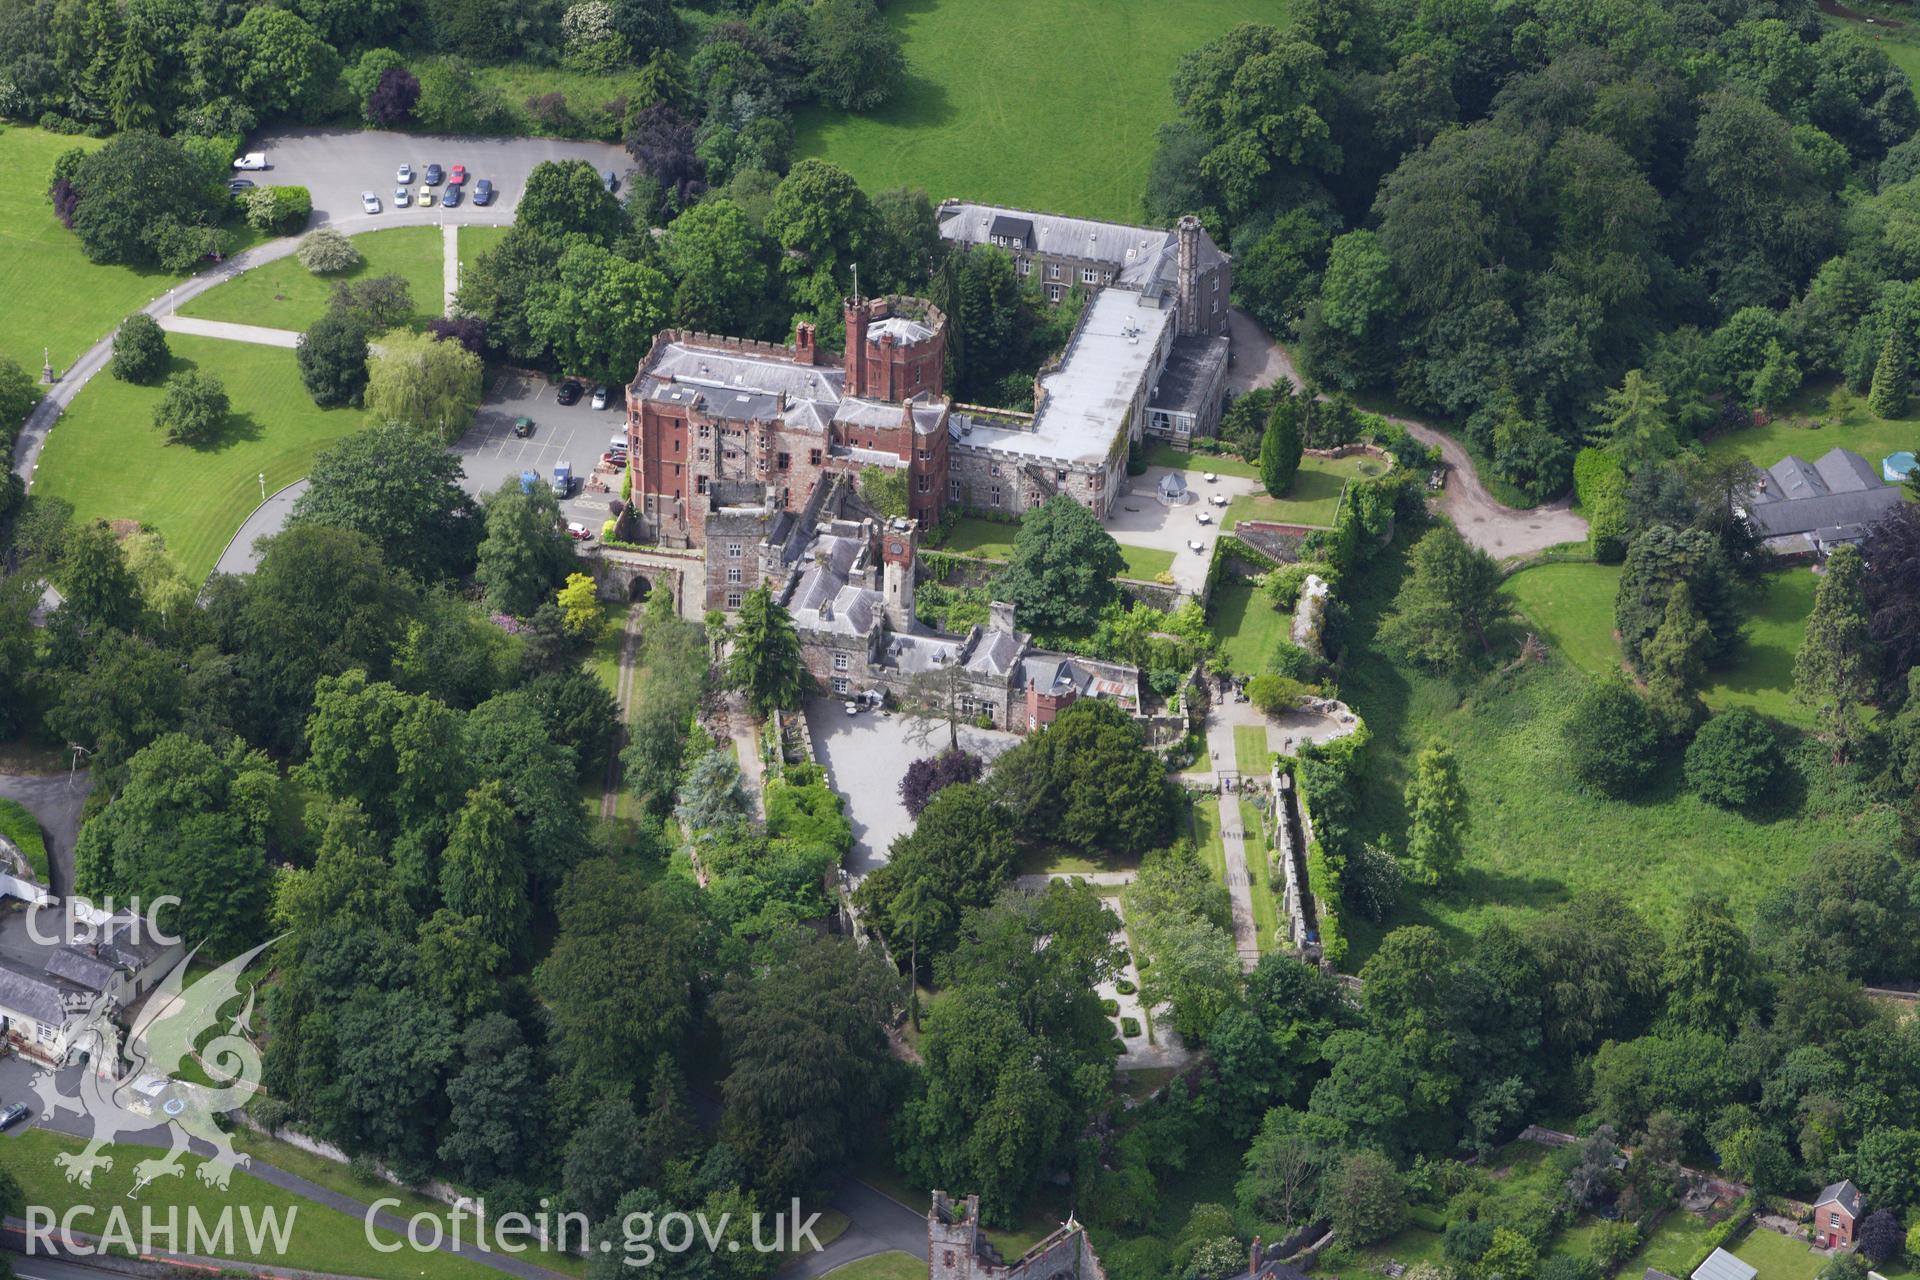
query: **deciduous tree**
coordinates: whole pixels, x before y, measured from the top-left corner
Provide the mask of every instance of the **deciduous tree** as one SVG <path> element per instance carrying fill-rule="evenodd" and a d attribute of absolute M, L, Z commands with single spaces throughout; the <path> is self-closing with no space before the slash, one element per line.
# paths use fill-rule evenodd
<path fill-rule="evenodd" d="M 1491 652 L 1491 629 L 1509 615 L 1510 606 L 1500 592 L 1500 571 L 1491 557 L 1466 542 L 1450 525 L 1442 524 L 1422 536 L 1409 555 L 1409 572 L 1381 629 L 1381 638 L 1420 664 L 1442 670 L 1460 670 L 1471 660 L 1470 641 L 1478 643 L 1482 653 Z"/>
<path fill-rule="evenodd" d="M 199 445 L 210 442 L 224 429 L 231 412 L 231 404 L 223 384 L 215 375 L 195 369 L 189 369 L 170 377 L 153 416 L 153 426 L 162 433 L 169 444 Z"/>
<path fill-rule="evenodd" d="M 315 461 L 306 490 L 296 499 L 288 523 L 309 523 L 360 531 L 376 545 L 387 562 L 428 583 L 463 571 L 473 560 L 480 531 L 479 511 L 460 486 L 462 462 L 431 436 L 406 426 L 388 423 L 366 429 L 323 451 Z"/>
<path fill-rule="evenodd" d="M 364 397 L 367 410 L 374 420 L 404 424 L 449 443 L 467 431 L 482 399 L 483 366 L 480 358 L 458 344 L 403 330 L 393 330 L 378 337 L 379 354 L 370 360 Z"/>
<path fill-rule="evenodd" d="M 1089 630 L 1106 604 L 1116 597 L 1115 581 L 1126 569 L 1118 544 L 1087 509 L 1068 495 L 1058 494 L 1024 514 L 1009 565 L 993 585 L 998 596 L 1016 605 L 1018 621 L 1044 634 L 1067 634 Z"/>

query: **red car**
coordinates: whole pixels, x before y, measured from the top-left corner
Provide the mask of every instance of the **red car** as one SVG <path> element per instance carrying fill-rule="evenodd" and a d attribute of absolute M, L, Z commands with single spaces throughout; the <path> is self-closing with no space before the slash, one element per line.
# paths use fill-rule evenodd
<path fill-rule="evenodd" d="M 580 522 L 568 522 L 567 531 L 570 537 L 577 541 L 589 541 L 594 536 L 588 526 Z"/>
<path fill-rule="evenodd" d="M 449 171 L 448 180 L 450 185 L 463 185 L 467 180 L 468 174 L 463 164 L 454 164 Z"/>

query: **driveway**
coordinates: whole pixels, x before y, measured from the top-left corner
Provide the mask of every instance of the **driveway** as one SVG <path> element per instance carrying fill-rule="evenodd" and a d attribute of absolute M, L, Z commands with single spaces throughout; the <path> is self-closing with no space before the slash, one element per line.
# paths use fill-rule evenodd
<path fill-rule="evenodd" d="M 1587 521 L 1571 512 L 1571 496 L 1530 509 L 1516 509 L 1500 503 L 1485 489 L 1465 448 L 1451 436 L 1418 423 L 1397 419 L 1417 441 L 1439 449 L 1450 470 L 1438 504 L 1468 542 L 1498 559 L 1528 555 L 1562 543 L 1585 541 L 1588 531 Z"/>
<path fill-rule="evenodd" d="M 83 808 L 92 785 L 90 771 L 83 770 L 70 777 L 66 774 L 38 775 L 0 774 L 0 797 L 16 801 L 33 814 L 45 833 L 53 892 L 63 896 L 72 892 L 75 847 Z"/>
<path fill-rule="evenodd" d="M 551 481 L 555 463 L 570 462 L 574 481 L 570 496 L 560 504 L 566 519 L 587 524 L 597 539 L 602 525 L 610 515 L 609 502 L 619 498 L 619 472 L 599 472 L 599 480 L 608 485 L 606 492 L 591 492 L 585 487 L 614 436 L 626 438 L 621 388 L 613 388 L 608 410 L 591 408 L 591 386 L 574 406 L 558 405 L 558 386 L 541 377 L 509 372 L 495 378 L 470 429 L 452 447 L 466 473 L 461 485 L 477 499 L 498 490 L 502 484 L 532 470 L 544 484 Z M 524 415 L 535 423 L 532 435 L 524 440 L 512 434 L 513 422 Z"/>
<path fill-rule="evenodd" d="M 841 699 L 813 698 L 804 709 L 818 760 L 826 767 L 830 785 L 845 797 L 855 843 L 845 865 L 855 882 L 886 862 L 892 841 L 912 829 L 913 822 L 899 796 L 899 785 L 912 761 L 943 751 L 947 745 L 946 723 L 916 719 L 891 711 L 870 711 L 848 716 Z M 1017 734 L 962 726 L 959 737 L 962 748 L 991 760 L 1020 740 Z"/>
<path fill-rule="evenodd" d="M 1151 467 L 1142 475 L 1129 478 L 1129 487 L 1109 510 L 1106 526 L 1120 543 L 1158 548 L 1174 553 L 1172 572 L 1177 587 L 1186 595 L 1197 596 L 1203 588 L 1214 543 L 1220 535 L 1220 519 L 1226 509 L 1207 500 L 1215 494 L 1231 497 L 1258 491 L 1258 481 L 1222 475 L 1210 484 L 1199 470 L 1180 471 L 1189 486 L 1190 501 L 1171 507 L 1160 499 L 1158 489 L 1161 478 L 1175 472 L 1168 467 Z M 1200 524 L 1196 516 L 1203 511 L 1211 517 L 1206 524 Z M 1188 544 L 1196 540 L 1203 545 L 1197 554 Z"/>
<path fill-rule="evenodd" d="M 380 220 L 394 225 L 463 223 L 504 225 L 511 222 L 516 203 L 533 168 L 542 161 L 585 159 L 603 174 L 610 169 L 624 178 L 634 163 L 624 149 L 613 144 L 537 138 L 476 138 L 361 130 L 295 129 L 268 131 L 247 141 L 245 151 L 265 151 L 270 169 L 246 175 L 262 185 L 286 184 L 307 186 L 312 196 L 316 222 L 362 215 L 361 192 L 373 190 L 384 205 Z M 417 192 L 426 163 L 465 164 L 472 180 L 490 178 L 498 194 L 491 205 L 478 208 L 467 202 L 449 211 L 440 206 L 394 208 L 395 171 L 402 161 L 412 165 L 416 174 L 410 188 Z"/>

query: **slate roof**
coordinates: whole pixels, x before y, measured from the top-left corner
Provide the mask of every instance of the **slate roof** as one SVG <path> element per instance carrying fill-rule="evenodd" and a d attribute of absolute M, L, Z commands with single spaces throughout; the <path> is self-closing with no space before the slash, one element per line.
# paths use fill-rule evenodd
<path fill-rule="evenodd" d="M 1792 454 L 1756 475 L 1754 488 L 1744 497 L 1744 513 L 1759 535 L 1769 538 L 1853 525 L 1872 525 L 1902 503 L 1899 489 L 1884 484 L 1875 468 L 1857 453 L 1836 447 L 1813 464 Z"/>
<path fill-rule="evenodd" d="M 63 998 L 63 988 L 57 981 L 43 974 L 29 973 L 4 960 L 0 960 L 0 1006 L 18 1013 L 30 1016 L 40 1023 L 59 1025 L 65 1021 L 67 1014 Z"/>
<path fill-rule="evenodd" d="M 1175 412 L 1198 415 L 1206 409 L 1208 399 L 1219 397 L 1221 380 L 1227 367 L 1230 343 L 1226 336 L 1187 335 L 1174 341 L 1149 403 L 1150 407 Z"/>
<path fill-rule="evenodd" d="M 1013 239 L 1018 246 L 1043 255 L 1078 258 L 1105 263 L 1114 271 L 1115 283 L 1134 290 L 1151 291 L 1172 287 L 1177 268 L 1177 236 L 1169 229 L 1134 226 L 957 201 L 943 204 L 935 216 L 943 239 L 972 244 L 992 243 L 996 236 Z M 1204 271 L 1227 259 L 1204 229 L 1200 234 L 1199 267 Z"/>
<path fill-rule="evenodd" d="M 96 992 L 105 992 L 112 983 L 118 971 L 113 964 L 88 955 L 74 947 L 60 947 L 53 950 L 48 957 L 45 969 L 47 973 Z"/>
<path fill-rule="evenodd" d="M 1754 1267 L 1739 1260 L 1722 1248 L 1715 1248 L 1704 1263 L 1693 1272 L 1691 1280 L 1754 1280 L 1757 1273 Z"/>
<path fill-rule="evenodd" d="M 1815 1209 L 1830 1203 L 1835 1203 L 1851 1217 L 1857 1220 L 1862 1214 L 1862 1200 L 1860 1190 L 1849 1180 L 1842 1180 L 1823 1189 L 1814 1202 Z"/>

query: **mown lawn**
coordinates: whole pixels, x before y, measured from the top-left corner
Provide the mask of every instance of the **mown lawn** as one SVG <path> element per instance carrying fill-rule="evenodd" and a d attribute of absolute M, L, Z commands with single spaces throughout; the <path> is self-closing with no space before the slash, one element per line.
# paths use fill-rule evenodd
<path fill-rule="evenodd" d="M 168 1209 L 177 1208 L 183 1234 L 189 1210 L 197 1210 L 203 1222 L 213 1227 L 224 1210 L 234 1211 L 234 1258 L 285 1268 L 355 1274 L 374 1280 L 482 1280 L 499 1274 L 475 1261 L 404 1247 L 386 1254 L 370 1246 L 365 1225 L 355 1217 L 300 1198 L 236 1170 L 226 1191 L 206 1187 L 197 1176 L 199 1157 L 183 1157 L 184 1174 L 151 1182 L 134 1201 L 130 1199 L 137 1163 L 159 1151 L 128 1146 L 115 1148 L 112 1168 L 96 1170 L 91 1189 L 68 1182 L 54 1158 L 57 1153 L 80 1151 L 84 1141 L 35 1129 L 15 1133 L 0 1143 L 0 1164 L 20 1182 L 28 1206 L 46 1206 L 58 1214 L 75 1205 L 99 1206 L 93 1214 L 81 1214 L 71 1224 L 76 1231 L 98 1234 L 105 1228 L 109 1206 L 120 1206 L 137 1229 L 142 1205 L 152 1207 L 156 1221 L 164 1221 Z M 277 1252 L 268 1239 L 260 1252 L 250 1251 L 240 1214 L 243 1207 L 258 1219 L 266 1211 L 276 1212 L 283 1224 L 291 1218 L 286 1251 Z M 403 1243 L 387 1231 L 373 1230 L 380 1243 L 397 1247 Z"/>
<path fill-rule="evenodd" d="M 261 501 L 261 475 L 268 494 L 308 474 L 316 453 L 365 425 L 364 415 L 355 409 L 317 409 L 303 388 L 292 350 L 174 334 L 169 336 L 174 372 L 196 367 L 216 374 L 224 383 L 234 408 L 227 428 L 219 439 L 202 446 L 168 445 L 150 424 L 162 388 L 131 385 L 103 373 L 88 383 L 49 436 L 36 478 L 36 491 L 67 499 L 80 519 L 133 519 L 154 525 L 163 535 L 173 560 L 190 579 L 206 576 L 235 531 Z"/>
<path fill-rule="evenodd" d="M 37 128 L 0 126 L 0 299 L 0 355 L 9 356 L 34 375 L 40 371 L 45 347 L 56 370 L 63 370 L 93 343 L 108 335 L 124 317 L 165 292 L 179 278 L 161 271 L 91 264 L 85 257 L 77 237 L 59 224 L 45 195 L 52 166 L 58 154 L 73 148 L 96 149 L 102 140 L 53 134 Z M 236 241 L 236 250 L 256 238 L 250 234 Z"/>
<path fill-rule="evenodd" d="M 1126 565 L 1125 576 L 1132 579 L 1151 581 L 1164 573 L 1170 573 L 1174 562 L 1174 553 L 1163 549 L 1136 546 L 1122 543 L 1119 547 Z"/>
<path fill-rule="evenodd" d="M 1682 1210 L 1674 1210 L 1665 1217 L 1632 1260 L 1632 1266 L 1638 1268 L 1654 1268 L 1672 1276 L 1681 1276 L 1699 1255 L 1714 1224 L 1702 1216 Z"/>
<path fill-rule="evenodd" d="M 1190 828 L 1193 845 L 1217 881 L 1223 886 L 1227 884 L 1223 845 L 1221 835 L 1220 800 L 1216 797 L 1206 797 L 1194 804 L 1191 810 Z"/>
<path fill-rule="evenodd" d="M 1716 711 L 1741 705 L 1793 725 L 1812 726 L 1812 711 L 1792 698 L 1792 667 L 1812 605 L 1817 578 L 1805 567 L 1784 567 L 1768 575 L 1759 585 L 1747 589 L 1749 606 L 1742 640 L 1726 667 L 1713 672 L 1701 696 Z M 1590 564 L 1547 564 L 1523 570 L 1508 580 L 1506 589 L 1528 618 L 1573 664 L 1592 673 L 1608 673 L 1622 666 L 1612 618 L 1621 567 Z"/>
<path fill-rule="evenodd" d="M 1242 795 L 1237 801 L 1240 819 L 1245 836 L 1245 853 L 1249 874 L 1251 906 L 1259 949 L 1263 952 L 1278 947 L 1280 883 L 1270 883 L 1269 866 L 1269 845 L 1262 828 L 1260 808 L 1257 802 Z"/>
<path fill-rule="evenodd" d="M 1137 0 L 1035 0 L 1014 11 L 996 0 L 904 0 L 883 10 L 904 41 L 907 69 L 894 100 L 868 116 L 816 108 L 799 115 L 797 154 L 824 158 L 848 170 L 870 193 L 902 185 L 924 188 L 935 202 L 949 197 L 1122 222 L 1143 219 L 1142 197 L 1157 128 L 1175 114 L 1169 79 L 1181 55 L 1244 22 L 1283 24 L 1285 5 L 1246 0 L 1188 0 L 1176 6 Z"/>
<path fill-rule="evenodd" d="M 908 1253 L 897 1251 L 890 1251 L 852 1262 L 826 1273 L 827 1280 L 922 1280 L 927 1271 L 927 1262 Z"/>
<path fill-rule="evenodd" d="M 1232 499 L 1222 520 L 1222 530 L 1232 530 L 1242 519 L 1315 526 L 1331 526 L 1342 491 L 1350 478 L 1380 474 L 1386 466 L 1380 459 L 1363 454 L 1340 459 L 1305 458 L 1286 497 L 1275 498 L 1263 493 L 1238 496 Z"/>
<path fill-rule="evenodd" d="M 1694 892 L 1725 895 L 1744 919 L 1767 893 L 1791 879 L 1815 847 L 1853 839 L 1892 840 L 1893 819 L 1867 802 L 1863 785 L 1831 768 L 1817 744 L 1803 742 L 1790 747 L 1791 770 L 1772 811 L 1752 816 L 1723 812 L 1685 791 L 1677 760 L 1666 763 L 1645 795 L 1626 802 L 1595 797 L 1576 787 L 1567 764 L 1562 725 L 1588 674 L 1556 647 L 1542 664 L 1466 678 L 1459 684 L 1407 668 L 1373 642 L 1377 624 L 1399 584 L 1407 535 L 1373 567 L 1346 579 L 1342 592 L 1352 613 L 1340 694 L 1367 722 L 1373 735 L 1359 806 L 1366 834 L 1390 848 L 1403 848 L 1406 820 L 1402 797 L 1412 758 L 1431 740 L 1472 745 L 1457 751 L 1471 818 L 1462 877 L 1440 892 L 1406 896 L 1384 927 L 1426 923 L 1460 939 L 1496 918 L 1515 918 L 1553 907 L 1582 889 L 1614 890 L 1662 930 Z M 1357 970 L 1376 943 L 1382 928 L 1348 915 L 1355 942 L 1347 964 Z M 1503 664 L 1511 657 L 1515 639 L 1508 637 L 1496 659 Z"/>
<path fill-rule="evenodd" d="M 1146 457 L 1147 465 L 1249 479 L 1259 479 L 1258 467 L 1233 456 L 1199 453 L 1182 450 L 1165 441 L 1157 441 L 1147 446 Z"/>
<path fill-rule="evenodd" d="M 1742 457 L 1760 467 L 1769 467 L 1793 453 L 1812 463 L 1835 447 L 1843 447 L 1864 456 L 1878 470 L 1882 458 L 1895 451 L 1908 450 L 1920 452 L 1920 411 L 1912 411 L 1902 420 L 1881 419 L 1869 411 L 1864 397 L 1855 397 L 1842 422 L 1828 425 L 1827 399 L 1836 384 L 1824 380 L 1805 389 L 1780 416 L 1765 425 L 1739 429 L 1717 436 L 1705 445 L 1710 458 Z M 1906 48 L 1920 56 L 1911 46 L 1888 46 Z"/>
<path fill-rule="evenodd" d="M 304 330 L 325 313 L 332 291 L 339 284 L 397 274 L 407 281 L 414 306 L 414 324 L 421 325 L 442 311 L 444 249 L 440 227 L 416 226 L 353 235 L 351 242 L 362 253 L 363 262 L 349 271 L 327 276 L 314 276 L 292 255 L 250 270 L 179 307 L 181 315 L 290 330 Z"/>
<path fill-rule="evenodd" d="M 1011 557 L 1014 541 L 1019 531 L 1018 523 L 989 520 L 974 516 L 961 516 L 955 520 L 945 540 L 937 550 L 954 554 L 993 559 L 1007 559 Z"/>
<path fill-rule="evenodd" d="M 481 255 L 497 246 L 510 230 L 508 226 L 483 226 L 463 224 L 458 229 L 458 254 L 461 279 L 465 279 L 468 272 Z"/>
<path fill-rule="evenodd" d="M 1212 630 L 1221 640 L 1228 664 L 1235 673 L 1252 675 L 1264 672 L 1277 643 L 1291 634 L 1291 615 L 1274 609 L 1254 581 L 1234 578 L 1222 581 L 1211 594 L 1209 611 Z"/>
<path fill-rule="evenodd" d="M 48 883 L 48 858 L 42 830 L 31 812 L 16 801 L 0 798 L 0 834 L 10 841 L 20 850 L 42 884 Z"/>
<path fill-rule="evenodd" d="M 1264 778 L 1268 775 L 1274 754 L 1269 746 L 1266 725 L 1239 725 L 1234 727 L 1233 734 L 1236 758 L 1235 767 L 1244 775 L 1256 778 Z"/>
<path fill-rule="evenodd" d="M 1756 1268 L 1759 1274 L 1756 1280 L 1814 1280 L 1827 1262 L 1826 1257 L 1814 1253 L 1806 1241 L 1793 1239 L 1756 1225 L 1750 1229 L 1745 1237 L 1729 1251 L 1737 1258 Z"/>

